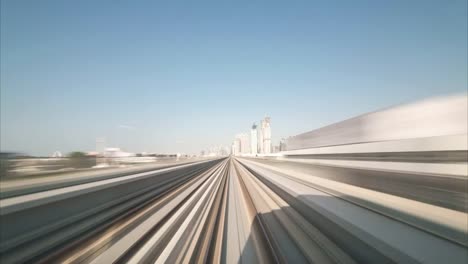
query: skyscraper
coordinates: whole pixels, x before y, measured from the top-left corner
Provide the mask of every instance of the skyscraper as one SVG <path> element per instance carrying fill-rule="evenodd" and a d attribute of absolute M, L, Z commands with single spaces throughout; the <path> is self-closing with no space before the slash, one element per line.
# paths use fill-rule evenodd
<path fill-rule="evenodd" d="M 258 138 L 257 139 L 258 153 L 262 154 L 264 153 L 263 142 L 263 132 L 262 128 L 263 124 L 263 119 L 261 122 L 261 125 L 257 127 L 257 134 Z"/>
<path fill-rule="evenodd" d="M 240 141 L 240 147 L 241 145 L 240 152 L 240 153 L 245 154 L 250 154 L 250 148 L 249 135 L 245 133 L 241 133 L 243 134 L 239 134 L 238 137 Z"/>
<path fill-rule="evenodd" d="M 258 149 L 257 132 L 257 127 L 255 123 L 254 123 L 251 130 L 250 142 L 251 146 L 250 145 L 251 154 L 256 155 L 258 153 Z"/>
<path fill-rule="evenodd" d="M 262 122 L 263 141 L 263 150 L 264 154 L 270 154 L 271 152 L 271 132 L 270 121 L 270 117 L 265 117 L 265 118 Z"/>
<path fill-rule="evenodd" d="M 241 147 L 240 140 L 236 137 L 234 141 L 233 140 L 232 148 L 231 153 L 232 151 L 232 155 L 237 156 L 239 155 Z"/>
<path fill-rule="evenodd" d="M 235 147 L 233 149 L 237 150 L 237 154 L 250 154 L 250 145 L 249 134 L 245 133 L 240 133 L 236 135 L 234 143 Z M 236 154 L 236 153 L 234 154 L 235 156 Z"/>

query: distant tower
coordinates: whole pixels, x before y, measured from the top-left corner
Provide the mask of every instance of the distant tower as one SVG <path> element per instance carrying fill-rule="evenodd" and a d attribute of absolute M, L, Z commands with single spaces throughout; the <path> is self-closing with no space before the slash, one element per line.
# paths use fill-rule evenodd
<path fill-rule="evenodd" d="M 260 123 L 261 125 L 257 127 L 257 139 L 258 153 L 262 154 L 264 153 L 263 142 L 264 142 L 263 137 L 263 121 L 262 119 Z"/>
<path fill-rule="evenodd" d="M 262 122 L 263 141 L 263 149 L 265 154 L 270 154 L 271 152 L 271 132 L 270 121 L 270 117 L 265 117 L 265 118 Z"/>
<path fill-rule="evenodd" d="M 233 140 L 232 149 L 232 155 L 237 156 L 239 155 L 241 148 L 241 143 L 240 139 L 236 137 L 234 141 Z"/>
<path fill-rule="evenodd" d="M 246 133 L 241 133 L 236 136 L 240 143 L 240 153 L 243 154 L 250 154 L 250 144 L 249 135 Z"/>
<path fill-rule="evenodd" d="M 251 148 L 251 154 L 256 155 L 258 153 L 258 149 L 257 132 L 257 127 L 255 123 L 254 123 L 251 130 L 251 135 L 250 139 L 251 143 L 250 150 Z"/>

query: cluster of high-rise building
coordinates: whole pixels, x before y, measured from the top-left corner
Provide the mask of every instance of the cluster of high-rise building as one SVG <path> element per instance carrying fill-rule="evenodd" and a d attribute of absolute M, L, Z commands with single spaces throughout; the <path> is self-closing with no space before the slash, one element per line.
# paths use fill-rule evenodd
<path fill-rule="evenodd" d="M 270 117 L 266 117 L 260 121 L 260 125 L 253 124 L 250 130 L 250 133 L 240 133 L 236 135 L 232 145 L 231 153 L 236 156 L 241 155 L 249 155 L 268 154 L 272 153 L 271 129 L 270 122 Z"/>

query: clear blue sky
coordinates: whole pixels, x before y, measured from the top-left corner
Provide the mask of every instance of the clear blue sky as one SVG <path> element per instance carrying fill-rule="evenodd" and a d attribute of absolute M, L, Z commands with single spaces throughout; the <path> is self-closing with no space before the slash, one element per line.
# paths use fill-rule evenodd
<path fill-rule="evenodd" d="M 467 85 L 467 1 L 200 1 L 25 1 L 1 0 L 1 151 L 21 151 L 38 155 L 50 155 L 53 151 L 94 150 L 96 137 L 106 137 L 108 146 L 119 146 L 129 151 L 198 152 L 203 148 L 221 144 L 228 146 L 236 133 L 249 130 L 250 125 L 267 114 L 272 117 L 272 131 L 274 141 L 366 112 L 393 105 L 433 96 L 466 92 Z"/>

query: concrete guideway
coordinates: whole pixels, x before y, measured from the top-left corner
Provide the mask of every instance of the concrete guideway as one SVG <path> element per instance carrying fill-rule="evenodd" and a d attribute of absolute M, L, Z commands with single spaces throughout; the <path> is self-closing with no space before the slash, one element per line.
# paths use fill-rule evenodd
<path fill-rule="evenodd" d="M 331 179 L 323 175 L 337 173 L 333 171 L 310 170 L 294 162 L 238 158 L 224 158 L 133 174 L 8 198 L 0 200 L 0 223 L 11 228 L 1 234 L 0 257 L 2 263 L 32 262 L 43 263 L 300 263 L 390 263 L 394 262 L 415 263 L 439 263 L 449 259 L 453 263 L 467 263 L 468 257 L 465 228 L 466 212 L 411 199 L 372 188 L 347 182 L 338 177 Z M 456 188 L 442 182 L 433 182 L 431 186 Z"/>
<path fill-rule="evenodd" d="M 6 198 L 33 193 L 56 189 L 81 184 L 124 176 L 131 174 L 141 173 L 187 164 L 199 162 L 203 162 L 203 160 L 185 160 L 178 162 L 174 161 L 170 162 L 164 162 L 155 164 L 121 168 L 110 168 L 61 173 L 52 176 L 48 175 L 44 176 L 39 175 L 34 177 L 22 178 L 15 178 L 0 181 L 1 198 Z"/>
<path fill-rule="evenodd" d="M 414 261 L 428 263 L 439 263 L 445 259 L 457 260 L 462 262 L 466 260 L 468 256 L 466 247 L 467 243 L 466 228 L 467 214 L 463 212 L 458 212 L 372 191 L 318 178 L 291 170 L 280 169 L 249 160 L 241 159 L 241 162 L 274 191 L 279 194 L 305 215 L 309 215 L 313 222 L 317 224 L 319 229 L 327 231 L 339 228 L 350 233 L 352 238 L 345 239 L 343 234 L 328 233 L 327 237 L 334 237 L 342 247 L 349 248 L 348 252 L 353 250 L 357 238 L 372 246 L 374 251 L 387 257 L 393 261 L 402 262 Z M 371 256 L 366 256 L 359 262 L 374 262 L 378 260 Z M 357 249 L 356 254 L 367 251 Z"/>
<path fill-rule="evenodd" d="M 78 185 L 10 198 L 0 200 L 0 223 L 2 227 L 0 248 L 1 259 L 7 262 L 20 262 L 25 259 L 34 258 L 49 251 L 71 239 L 93 230 L 103 228 L 109 223 L 129 211 L 136 210 L 145 203 L 199 174 L 220 161 L 216 160 L 189 165 L 185 165 L 133 175 Z"/>

